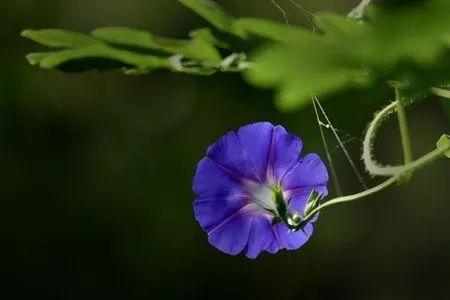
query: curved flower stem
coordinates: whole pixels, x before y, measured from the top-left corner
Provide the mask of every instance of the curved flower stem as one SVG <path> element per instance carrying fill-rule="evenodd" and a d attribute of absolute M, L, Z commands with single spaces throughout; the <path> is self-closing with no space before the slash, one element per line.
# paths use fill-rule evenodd
<path fill-rule="evenodd" d="M 400 90 L 397 86 L 395 89 L 396 100 L 397 106 L 397 113 L 400 131 L 404 160 L 405 165 L 409 163 L 413 160 L 413 158 L 411 143 L 407 119 L 406 115 L 404 98 L 400 95 Z M 401 178 L 405 182 L 409 181 L 411 174 L 406 174 Z"/>
<path fill-rule="evenodd" d="M 356 194 L 339 197 L 329 200 L 312 210 L 308 215 L 304 217 L 304 222 L 310 219 L 317 213 L 327 207 L 335 205 L 341 203 L 348 202 L 360 199 L 366 197 L 383 190 L 388 187 L 394 183 L 398 180 L 399 176 L 394 176 L 380 184 L 372 188 Z"/>
<path fill-rule="evenodd" d="M 418 169 L 426 165 L 443 156 L 446 151 L 450 150 L 450 145 L 446 147 L 441 149 L 437 149 L 406 165 L 402 166 L 401 172 L 396 175 L 391 177 L 385 181 L 378 185 L 372 188 L 362 192 L 356 194 L 340 197 L 335 198 L 324 203 L 314 209 L 305 216 L 303 220 L 303 223 L 309 220 L 316 214 L 320 211 L 327 207 L 346 202 L 357 200 L 371 195 L 381 191 L 390 186 L 399 180 L 403 176 L 408 173 L 413 172 Z"/>

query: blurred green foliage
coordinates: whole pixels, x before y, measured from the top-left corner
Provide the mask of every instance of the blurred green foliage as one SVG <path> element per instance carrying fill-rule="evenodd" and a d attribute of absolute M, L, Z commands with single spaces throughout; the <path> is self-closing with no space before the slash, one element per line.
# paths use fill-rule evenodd
<path fill-rule="evenodd" d="M 322 14 L 317 16 L 316 21 L 325 35 L 312 37 L 305 41 L 299 40 L 288 46 L 274 46 L 264 50 L 254 58 L 255 68 L 248 71 L 250 80 L 260 86 L 274 87 L 278 89 L 277 99 L 280 107 L 284 109 L 292 109 L 309 101 L 311 93 L 322 95 L 327 94 L 351 87 L 365 87 L 385 84 L 390 79 L 409 81 L 409 86 L 404 92 L 410 95 L 426 91 L 431 85 L 440 85 L 447 82 L 450 71 L 450 49 L 444 38 L 450 34 L 450 6 L 448 1 L 429 1 L 426 6 L 407 8 L 400 12 L 372 11 L 367 22 L 357 24 L 349 19 L 332 14 Z"/>
<path fill-rule="evenodd" d="M 304 140 L 304 152 L 323 152 L 317 124 L 311 107 L 282 115 L 273 105 L 271 92 L 250 88 L 238 76 L 224 74 L 208 77 L 156 71 L 141 77 L 127 77 L 115 72 L 71 74 L 31 68 L 23 58 L 27 53 L 43 49 L 21 38 L 18 33 L 27 28 L 69 28 L 80 33 L 113 25 L 149 29 L 157 36 L 167 36 L 185 40 L 192 28 L 206 28 L 208 24 L 175 1 L 157 0 L 87 0 L 69 1 L 47 0 L 0 0 L 2 16 L 0 58 L 0 197 L 0 271 L 3 276 L 2 295 L 9 299 L 231 299 L 447 299 L 449 294 L 450 260 L 449 184 L 448 160 L 443 160 L 418 172 L 407 187 L 396 187 L 368 201 L 331 209 L 319 217 L 312 240 L 299 251 L 263 256 L 254 262 L 241 257 L 229 257 L 212 248 L 193 217 L 191 182 L 195 168 L 209 144 L 229 130 L 254 121 L 267 120 L 281 124 Z M 330 94 L 324 105 L 354 159 L 360 156 L 359 140 L 374 111 L 394 97 L 387 86 L 374 86 L 366 90 L 352 89 Z M 448 121 L 437 98 L 431 96 L 408 109 L 416 154 L 427 152 L 442 133 L 450 131 Z M 221 4 L 236 15 L 258 16 L 282 22 L 282 16 L 270 1 L 250 0 L 221 0 Z M 389 122 L 379 133 L 375 153 L 382 161 L 401 162 L 397 123 Z M 331 134 L 327 131 L 332 156 L 345 192 L 358 191 L 360 187 L 348 167 Z M 352 0 L 302 0 L 297 3 L 314 12 L 321 10 L 345 13 L 358 3 Z M 288 1 L 278 0 L 279 4 L 286 9 L 290 22 L 299 25 L 306 20 L 302 12 Z M 229 35 L 220 35 L 219 48 L 246 49 L 247 45 Z M 205 29 L 191 34 L 213 41 L 218 34 L 211 36 Z"/>
<path fill-rule="evenodd" d="M 447 83 L 449 79 L 450 65 L 450 2 L 443 0 L 432 0 L 420 6 L 407 7 L 402 11 L 372 9 L 363 23 L 335 14 L 327 13 L 317 14 L 314 21 L 318 29 L 312 31 L 263 19 L 249 18 L 235 19 L 210 0 L 182 0 L 181 2 L 204 18 L 223 34 L 234 36 L 235 40 L 247 41 L 248 47 L 240 50 L 248 54 L 257 53 L 249 58 L 252 65 L 237 63 L 237 71 L 245 71 L 249 81 L 257 86 L 277 89 L 277 105 L 283 110 L 292 110 L 310 102 L 311 94 L 323 96 L 349 88 L 371 88 L 385 84 L 389 80 L 406 80 L 410 85 L 402 92 L 411 96 L 426 93 L 431 86 Z M 191 32 L 192 40 L 182 41 L 157 37 L 150 33 L 126 28 L 100 28 L 92 32 L 90 36 L 58 29 L 26 30 L 21 35 L 46 46 L 69 48 L 58 52 L 29 54 L 28 58 L 31 64 L 43 67 L 80 70 L 122 67 L 126 73 L 141 74 L 157 68 L 165 68 L 177 71 L 202 74 L 212 74 L 216 70 L 227 71 L 227 67 L 233 63 L 233 56 L 221 57 L 218 45 L 227 45 L 227 51 L 234 51 L 233 43 L 204 28 L 202 36 Z M 191 60 L 185 63 L 180 59 L 174 61 L 174 53 Z M 104 60 L 112 60 L 108 65 Z M 163 53 L 151 53 L 150 50 Z M 116 48 L 129 47 L 125 50 Z"/>

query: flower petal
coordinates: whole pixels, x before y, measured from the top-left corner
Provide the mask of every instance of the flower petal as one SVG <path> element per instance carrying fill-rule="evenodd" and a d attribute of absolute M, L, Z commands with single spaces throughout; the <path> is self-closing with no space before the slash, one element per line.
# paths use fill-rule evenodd
<path fill-rule="evenodd" d="M 286 132 L 286 130 L 281 126 L 276 126 L 273 131 L 271 155 L 270 154 L 268 171 L 271 175 L 268 179 L 273 183 L 279 183 L 288 171 L 298 162 L 301 150 L 302 150 L 302 143 L 300 139 L 296 136 Z"/>
<path fill-rule="evenodd" d="M 246 205 L 248 201 L 243 185 L 219 165 L 208 158 L 204 158 L 199 162 L 194 179 L 193 190 L 197 195 L 197 199 L 194 203 L 194 213 L 197 220 L 202 228 L 207 231 L 216 226 L 232 214 Z"/>
<path fill-rule="evenodd" d="M 246 205 L 247 200 L 238 194 L 234 194 L 224 195 L 219 196 L 207 198 L 200 198 L 196 200 L 193 204 L 194 208 L 194 214 L 196 219 L 204 231 L 208 232 L 212 229 L 217 226 L 225 220 L 231 215 Z"/>
<path fill-rule="evenodd" d="M 240 140 L 235 132 L 229 132 L 208 148 L 207 153 L 207 157 L 223 167 L 228 169 L 238 177 L 243 177 L 255 181 L 259 181 L 253 164 L 248 158 L 244 150 Z"/>
<path fill-rule="evenodd" d="M 281 249 L 278 243 L 277 238 L 271 226 L 271 221 L 265 216 L 255 216 L 253 220 L 251 230 L 249 236 L 246 255 L 249 258 L 253 259 L 257 257 L 262 251 L 267 251 L 273 254 Z"/>
<path fill-rule="evenodd" d="M 308 223 L 302 230 L 295 231 L 291 231 L 284 223 L 280 222 L 272 226 L 277 235 L 280 245 L 283 249 L 292 250 L 299 248 L 307 242 L 313 231 L 312 223 Z"/>
<path fill-rule="evenodd" d="M 254 217 L 254 213 L 246 207 L 244 207 L 222 222 L 208 233 L 208 239 L 211 244 L 223 252 L 232 255 L 236 255 L 243 251 L 247 245 L 251 227 Z"/>
<path fill-rule="evenodd" d="M 283 190 L 287 190 L 309 186 L 315 186 L 326 185 L 328 181 L 328 173 L 326 167 L 323 162 L 317 154 L 311 153 L 300 159 L 296 165 L 287 173 L 282 182 Z"/>
<path fill-rule="evenodd" d="M 198 164 L 193 183 L 193 189 L 194 193 L 201 197 L 213 197 L 234 194 L 243 194 L 244 192 L 242 183 L 234 176 L 225 169 L 213 161 L 208 158 L 204 158 Z"/>
<path fill-rule="evenodd" d="M 254 166 L 255 171 L 258 177 L 263 181 L 265 180 L 268 161 L 270 151 L 272 142 L 272 135 L 274 127 L 271 123 L 267 122 L 260 122 L 252 124 L 240 128 L 237 133 L 240 141 L 247 156 Z"/>

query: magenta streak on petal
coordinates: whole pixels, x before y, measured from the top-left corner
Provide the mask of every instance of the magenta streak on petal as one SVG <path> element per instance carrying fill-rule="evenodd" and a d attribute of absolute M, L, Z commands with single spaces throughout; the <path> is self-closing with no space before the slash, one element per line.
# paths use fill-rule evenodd
<path fill-rule="evenodd" d="M 284 180 L 297 166 L 299 164 L 302 162 L 303 158 L 299 156 L 298 161 L 291 166 L 290 167 L 282 177 L 280 180 L 280 183 L 284 181 Z"/>
<path fill-rule="evenodd" d="M 249 203 L 235 212 L 231 214 L 231 215 L 208 232 L 208 236 L 209 235 L 213 233 L 222 226 L 236 217 L 242 215 L 251 211 L 263 213 L 261 214 L 267 214 L 261 209 L 259 205 L 253 203 Z"/>
<path fill-rule="evenodd" d="M 303 146 L 301 140 L 297 137 L 289 133 L 281 126 L 276 126 L 274 129 L 274 151 L 273 170 L 274 178 L 276 179 L 276 183 L 279 184 L 286 173 L 294 165 L 299 161 L 300 152 Z"/>
<path fill-rule="evenodd" d="M 239 174 L 235 171 L 234 171 L 220 163 L 208 157 L 205 158 L 215 165 L 220 169 L 226 174 L 228 175 L 234 180 L 240 183 L 243 183 L 247 181 L 256 182 L 252 180 L 252 179 L 244 177 L 245 176 Z"/>
<path fill-rule="evenodd" d="M 257 178 L 260 183 L 262 183 L 264 182 L 263 179 L 258 176 L 256 168 L 253 162 L 250 158 L 239 136 L 239 134 L 236 134 L 238 140 L 240 144 L 244 155 L 246 159 L 252 166 L 254 176 Z"/>
<path fill-rule="evenodd" d="M 269 154 L 272 131 L 274 127 L 271 123 L 267 122 L 259 122 L 242 127 L 237 130 L 237 134 L 240 142 L 248 160 L 252 163 L 257 174 L 259 179 L 261 179 L 261 183 L 265 183 L 268 159 L 268 154 Z"/>
<path fill-rule="evenodd" d="M 266 183 L 271 184 L 275 184 L 274 171 L 273 172 L 274 158 L 274 136 L 275 126 L 272 130 L 270 145 L 267 161 L 266 179 Z"/>

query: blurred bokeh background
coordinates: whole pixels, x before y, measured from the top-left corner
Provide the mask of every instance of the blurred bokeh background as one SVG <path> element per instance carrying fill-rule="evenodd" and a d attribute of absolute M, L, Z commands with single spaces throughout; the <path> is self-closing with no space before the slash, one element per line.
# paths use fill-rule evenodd
<path fill-rule="evenodd" d="M 202 158 L 208 145 L 227 131 L 252 122 L 266 120 L 281 124 L 304 140 L 306 152 L 324 153 L 315 116 L 311 107 L 289 114 L 281 114 L 274 106 L 271 92 L 258 90 L 247 85 L 239 75 L 227 74 L 203 77 L 157 72 L 141 77 L 127 77 L 118 73 L 99 73 L 67 74 L 33 68 L 25 61 L 24 55 L 40 47 L 19 37 L 20 31 L 27 28 L 62 27 L 86 32 L 98 26 L 120 25 L 146 29 L 163 36 L 186 37 L 189 30 L 205 25 L 203 20 L 174 0 L 1 0 L 0 5 L 0 217 L 0 265 L 2 298 L 88 299 L 446 299 L 450 297 L 450 161 L 441 160 L 415 174 L 410 184 L 392 188 L 366 200 L 330 209 L 322 214 L 311 240 L 299 251 L 260 256 L 257 260 L 228 256 L 211 247 L 193 216 L 191 183 L 197 162 Z M 374 112 L 394 97 L 387 87 L 383 90 L 351 92 L 330 97 L 323 103 L 334 124 L 340 131 L 352 156 L 360 167 L 360 139 Z M 430 98 L 408 109 L 415 152 L 419 155 L 433 148 L 441 133 L 450 131 L 448 119 L 438 99 Z M 218 1 L 235 15 L 266 17 L 282 21 L 282 15 L 269 0 Z M 383 128 L 377 142 L 377 154 L 382 161 L 393 163 L 402 161 L 396 119 Z M 326 132 L 341 183 L 346 194 L 362 189 L 330 132 Z M 313 12 L 320 10 L 347 12 L 357 4 L 357 0 L 297 0 L 303 7 Z M 303 24 L 304 14 L 288 1 L 280 1 L 292 23 Z M 378 179 L 365 178 L 372 185 Z"/>

